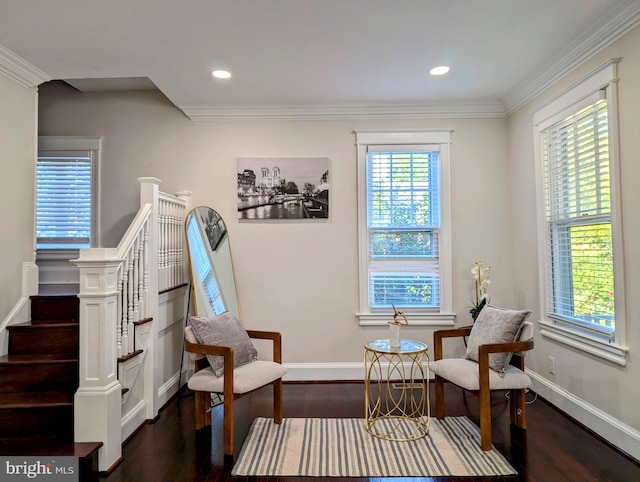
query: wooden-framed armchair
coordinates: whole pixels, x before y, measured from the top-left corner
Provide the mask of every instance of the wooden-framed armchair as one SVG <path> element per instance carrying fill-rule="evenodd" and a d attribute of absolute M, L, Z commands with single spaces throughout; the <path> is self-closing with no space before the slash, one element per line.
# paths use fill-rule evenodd
<path fill-rule="evenodd" d="M 524 321 L 518 339 L 512 342 L 483 344 L 478 347 L 478 361 L 461 358 L 443 358 L 443 339 L 448 338 L 470 336 L 472 327 L 434 331 L 434 360 L 430 365 L 430 369 L 435 375 L 435 417 L 441 419 L 445 417 L 444 382 L 450 382 L 466 390 L 479 392 L 481 446 L 482 450 L 490 450 L 492 445 L 491 436 L 491 409 L 490 390 L 510 390 L 510 423 L 526 430 L 526 410 L 525 391 L 531 384 L 531 380 L 524 370 L 524 358 L 526 351 L 533 349 L 533 323 Z M 489 355 L 493 353 L 514 353 L 502 374 L 489 367 Z"/>
<path fill-rule="evenodd" d="M 273 385 L 273 401 L 274 423 L 281 424 L 283 419 L 282 398 L 282 377 L 287 373 L 282 363 L 281 334 L 277 332 L 250 330 L 246 330 L 250 338 L 269 340 L 273 341 L 273 361 L 257 360 L 234 368 L 234 350 L 226 346 L 217 346 L 197 343 L 191 332 L 188 326 L 185 331 L 186 340 L 184 344 L 185 350 L 194 355 L 195 373 L 188 379 L 188 387 L 195 392 L 195 419 L 196 431 L 211 424 L 211 393 L 221 393 L 223 397 L 223 451 L 225 455 L 234 455 L 234 401 L 252 392 L 268 385 Z M 215 355 L 224 357 L 224 373 L 218 378 L 207 361 L 206 355 Z M 227 376 L 230 372 L 234 376 Z"/>

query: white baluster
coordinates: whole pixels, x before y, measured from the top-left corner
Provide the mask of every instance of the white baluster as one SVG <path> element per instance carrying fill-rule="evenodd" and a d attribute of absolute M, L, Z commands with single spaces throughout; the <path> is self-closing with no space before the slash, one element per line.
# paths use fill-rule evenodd
<path fill-rule="evenodd" d="M 122 340 L 122 333 L 123 329 L 122 316 L 123 311 L 122 308 L 123 298 L 122 294 L 123 284 L 122 274 L 123 272 L 121 264 L 117 271 L 117 290 L 116 307 L 117 311 L 116 316 L 116 341 L 117 357 L 123 357 Z"/>
<path fill-rule="evenodd" d="M 161 285 L 160 289 L 163 290 L 167 288 L 167 271 L 169 260 L 169 250 L 168 229 L 168 225 L 167 202 L 162 200 L 162 221 L 161 230 L 163 234 L 162 237 L 162 252 L 164 253 L 161 274 Z"/>
<path fill-rule="evenodd" d="M 149 243 L 150 223 L 147 221 L 144 228 L 144 269 L 143 273 L 144 285 L 143 293 L 145 305 L 144 309 L 146 318 L 148 317 L 150 312 L 149 302 L 150 298 L 149 293 L 149 264 L 150 260 Z"/>
<path fill-rule="evenodd" d="M 133 257 L 133 276 L 132 280 L 133 300 L 133 321 L 135 322 L 140 320 L 139 313 L 139 256 L 140 256 L 138 239 L 139 233 L 132 245 Z"/>
<path fill-rule="evenodd" d="M 145 257 L 144 246 L 144 235 L 145 237 L 144 226 L 137 239 L 138 243 L 138 249 L 139 253 L 138 262 L 138 301 L 139 319 L 145 319 L 146 317 L 144 294 L 144 261 Z"/>
<path fill-rule="evenodd" d="M 134 308 L 134 287 L 133 270 L 134 262 L 132 249 L 130 250 L 127 258 L 129 275 L 127 305 L 128 310 L 127 323 L 127 346 L 126 344 L 127 353 L 134 352 L 133 348 L 134 338 L 133 334 Z"/>
<path fill-rule="evenodd" d="M 172 249 L 170 277 L 171 281 L 171 287 L 175 287 L 177 285 L 176 274 L 177 247 L 177 231 L 178 223 L 177 210 L 177 206 L 174 202 L 172 205 L 172 226 L 171 224 L 172 232 Z"/>
<path fill-rule="evenodd" d="M 128 354 L 128 299 L 129 274 L 128 265 L 128 258 L 122 268 L 122 288 L 121 292 L 122 304 L 122 315 L 120 320 L 122 333 L 121 340 L 121 344 L 122 348 L 120 356 Z"/>

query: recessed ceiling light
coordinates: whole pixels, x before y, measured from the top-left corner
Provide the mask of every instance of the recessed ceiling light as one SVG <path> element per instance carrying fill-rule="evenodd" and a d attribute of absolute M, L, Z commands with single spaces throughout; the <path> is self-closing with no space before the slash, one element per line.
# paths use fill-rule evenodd
<path fill-rule="evenodd" d="M 225 70 L 213 70 L 212 73 L 213 77 L 220 79 L 227 79 L 231 77 L 231 73 Z"/>
<path fill-rule="evenodd" d="M 434 76 L 438 76 L 443 75 L 449 72 L 450 68 L 449 66 L 446 66 L 442 65 L 444 66 L 439 66 L 435 67 L 430 70 L 430 74 Z"/>

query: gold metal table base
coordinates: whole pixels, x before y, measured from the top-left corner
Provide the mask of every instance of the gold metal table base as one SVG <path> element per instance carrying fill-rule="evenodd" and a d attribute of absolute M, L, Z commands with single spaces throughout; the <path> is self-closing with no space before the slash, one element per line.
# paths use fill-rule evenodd
<path fill-rule="evenodd" d="M 394 441 L 409 441 L 421 439 L 428 434 L 429 428 L 428 354 L 426 344 L 410 340 L 402 340 L 400 347 L 391 348 L 387 340 L 375 340 L 366 344 L 364 360 L 365 374 L 365 408 L 366 430 L 372 435 L 385 440 Z"/>

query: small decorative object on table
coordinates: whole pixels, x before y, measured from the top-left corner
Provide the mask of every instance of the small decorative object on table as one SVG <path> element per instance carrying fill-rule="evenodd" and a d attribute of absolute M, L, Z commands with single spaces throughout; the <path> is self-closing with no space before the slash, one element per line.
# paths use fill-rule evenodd
<path fill-rule="evenodd" d="M 476 261 L 474 266 L 471 272 L 474 278 L 475 286 L 475 300 L 472 300 L 473 305 L 469 311 L 474 321 L 475 321 L 482 308 L 491 300 L 487 293 L 488 286 L 490 283 L 490 273 L 491 267 L 487 266 L 485 267 L 483 261 Z"/>
<path fill-rule="evenodd" d="M 393 322 L 388 322 L 390 326 L 390 348 L 400 348 L 401 343 L 400 328 L 401 325 L 408 325 L 408 321 L 405 316 L 403 312 L 396 309 L 394 304 L 392 302 L 392 306 L 394 311 Z"/>

